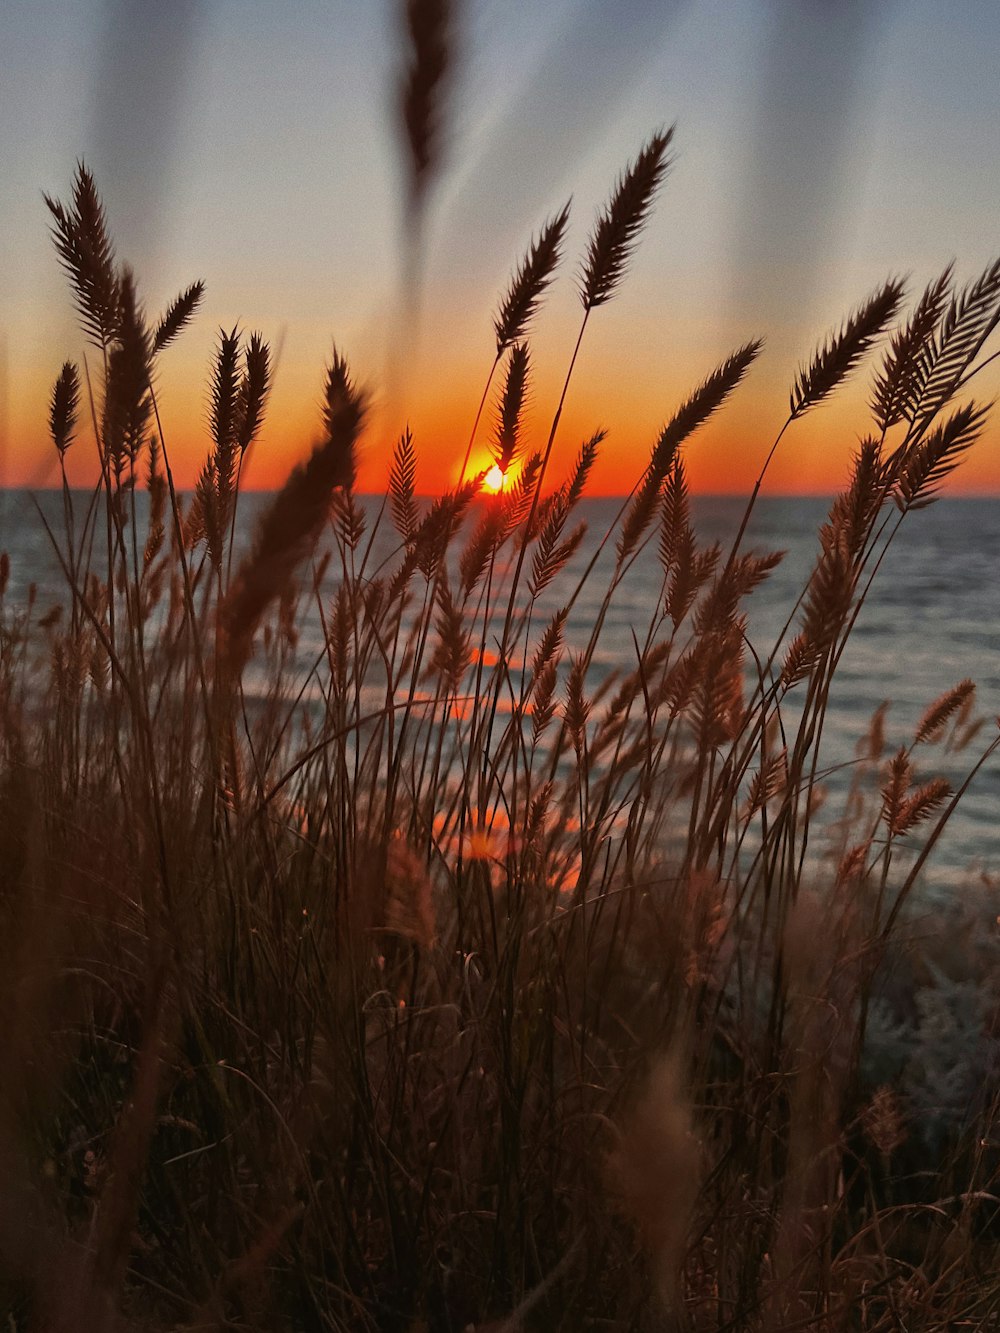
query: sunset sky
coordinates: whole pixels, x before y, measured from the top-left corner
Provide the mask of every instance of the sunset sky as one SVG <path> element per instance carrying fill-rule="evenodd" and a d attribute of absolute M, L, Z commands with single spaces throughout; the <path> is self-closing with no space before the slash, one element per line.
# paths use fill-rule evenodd
<path fill-rule="evenodd" d="M 1000 253 L 1000 7 L 995 0 L 476 0 L 465 7 L 446 168 L 431 196 L 418 311 L 405 315 L 400 298 L 401 178 L 394 89 L 400 60 L 395 4 L 381 0 L 5 0 L 0 28 L 0 207 L 0 485 L 53 485 L 57 471 L 44 428 L 49 387 L 65 358 L 80 360 L 85 347 L 48 234 L 42 191 L 68 199 L 75 161 L 82 156 L 97 174 L 121 257 L 132 262 L 150 316 L 197 277 L 208 285 L 200 316 L 162 358 L 158 393 L 168 447 L 182 484 L 190 485 L 207 447 L 205 377 L 220 324 L 261 330 L 281 356 L 267 424 L 248 471 L 251 486 L 275 486 L 317 437 L 323 368 L 335 340 L 376 405 L 364 443 L 360 489 L 382 488 L 394 439 L 409 420 L 418 446 L 420 490 L 434 491 L 454 481 L 493 354 L 492 317 L 497 298 L 534 231 L 572 195 L 565 261 L 530 339 L 535 370 L 528 443 L 543 443 L 582 312 L 573 281 L 597 207 L 652 130 L 676 122 L 677 160 L 619 295 L 591 317 L 554 456 L 557 477 L 597 426 L 609 431 L 592 490 L 611 494 L 631 487 L 661 426 L 690 389 L 739 342 L 763 334 L 767 350 L 726 411 L 687 447 L 690 480 L 700 491 L 745 491 L 785 416 L 791 377 L 819 339 L 890 272 L 908 274 L 913 295 L 952 259 L 963 282 Z M 870 427 L 864 406 L 867 373 L 787 435 L 772 469 L 770 491 L 820 493 L 839 486 L 856 439 Z M 1000 426 L 995 425 L 956 477 L 955 491 L 1000 491 Z M 92 479 L 94 439 L 83 428 L 71 454 L 76 480 Z M 1000 361 L 981 376 L 980 398 L 1000 392 Z"/>

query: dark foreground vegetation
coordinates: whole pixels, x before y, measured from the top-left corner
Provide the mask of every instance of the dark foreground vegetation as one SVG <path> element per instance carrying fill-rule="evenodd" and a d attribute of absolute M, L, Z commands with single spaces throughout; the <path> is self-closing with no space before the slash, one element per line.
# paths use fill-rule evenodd
<path fill-rule="evenodd" d="M 474 476 L 427 507 L 414 499 L 416 452 L 408 432 L 399 440 L 381 523 L 395 529 L 394 555 L 378 564 L 352 483 L 367 403 L 339 354 L 326 372 L 322 440 L 269 505 L 249 549 L 234 551 L 241 467 L 265 420 L 271 356 L 260 336 L 222 333 L 211 375 L 211 450 L 194 494 L 177 495 L 155 396 L 156 364 L 199 304 L 194 285 L 158 323 L 145 319 L 130 270 L 116 260 L 93 179 L 81 165 L 68 205 L 50 201 L 54 238 L 91 344 L 93 394 L 67 363 L 51 395 L 51 437 L 58 456 L 96 442 L 101 481 L 86 504 L 65 487 L 63 522 L 48 531 L 66 580 L 54 607 L 11 598 L 7 556 L 0 570 L 0 1301 L 10 1330 L 210 1329 L 301 1330 L 811 1329 L 919 1330 L 1000 1327 L 998 952 L 987 897 L 915 924 L 914 888 L 962 792 L 933 774 L 941 749 L 965 749 L 970 776 L 996 752 L 996 728 L 976 723 L 972 682 L 945 682 L 914 734 L 886 742 L 881 713 L 872 720 L 838 824 L 819 808 L 822 727 L 837 664 L 883 553 L 982 432 L 986 412 L 966 395 L 1000 314 L 1000 265 L 956 291 L 947 272 L 905 310 L 902 284 L 887 281 L 827 340 L 795 380 L 784 434 L 835 390 L 886 332 L 869 392 L 873 424 L 819 535 L 815 565 L 780 645 L 748 647 L 743 606 L 779 555 L 701 545 L 690 524 L 683 446 L 751 369 L 759 343 L 736 350 L 670 416 L 609 533 L 586 535 L 572 517 L 602 437 L 585 441 L 569 478 L 548 475 L 559 409 L 542 450 L 529 453 L 522 428 L 530 322 L 560 261 L 567 210 L 543 226 L 497 309 L 491 442 L 508 486 L 488 498 Z M 617 183 L 580 266 L 581 332 L 616 292 L 669 161 L 670 133 L 654 135 Z M 620 582 L 650 542 L 658 551 L 663 585 L 612 680 L 595 687 L 589 665 Z M 413 169 L 409 208 L 419 215 L 446 42 L 418 33 L 404 98 Z M 568 651 L 577 598 L 564 568 L 600 541 L 616 554 L 589 642 Z M 321 649 L 301 668 L 305 615 L 319 616 Z"/>

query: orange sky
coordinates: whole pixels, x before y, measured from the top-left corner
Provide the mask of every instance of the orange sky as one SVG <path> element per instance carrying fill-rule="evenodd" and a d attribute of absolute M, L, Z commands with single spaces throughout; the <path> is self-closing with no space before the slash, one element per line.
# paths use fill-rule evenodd
<path fill-rule="evenodd" d="M 554 447 L 549 480 L 556 485 L 572 465 L 581 442 L 601 426 L 608 432 L 592 474 L 589 494 L 622 494 L 636 482 L 661 427 L 684 397 L 713 366 L 708 360 L 663 374 L 641 360 L 641 347 L 625 355 L 608 345 L 595 328 L 592 347 L 584 344 Z M 434 357 L 433 373 L 424 355 L 417 356 L 417 371 L 398 377 L 408 410 L 397 407 L 361 367 L 355 373 L 372 393 L 372 412 L 359 448 L 358 490 L 379 491 L 385 487 L 394 442 L 404 421 L 411 425 L 417 450 L 419 492 L 431 495 L 456 482 L 493 350 L 486 336 L 479 357 Z M 687 442 L 684 456 L 693 490 L 720 494 L 745 493 L 752 484 L 787 411 L 787 378 L 779 379 L 767 350 L 718 416 Z M 877 355 L 838 394 L 796 423 L 786 435 L 768 473 L 766 491 L 775 494 L 830 494 L 845 483 L 850 457 L 858 438 L 872 428 L 864 399 Z M 243 475 L 252 489 L 275 489 L 318 437 L 322 368 L 280 365 L 266 424 Z M 161 418 L 175 476 L 182 487 L 191 487 L 209 448 L 203 368 L 179 347 L 164 352 L 158 391 Z M 22 444 L 7 461 L 13 483 L 44 487 L 58 483 L 55 457 L 44 431 L 49 384 L 39 375 L 18 385 L 13 434 Z M 540 360 L 526 417 L 525 450 L 543 449 L 564 369 L 553 355 Z M 998 490 L 997 429 L 994 425 L 951 480 L 949 493 L 985 494 Z M 85 415 L 68 460 L 71 479 L 81 485 L 93 484 L 97 470 L 92 428 Z M 487 469 L 498 376 L 470 458 L 472 470 Z M 980 396 L 997 392 L 985 372 Z"/>
<path fill-rule="evenodd" d="M 50 486 L 58 479 L 45 429 L 49 388 L 65 358 L 80 361 L 85 349 L 49 238 L 41 190 L 67 199 L 77 158 L 94 167 L 121 256 L 133 264 L 151 318 L 196 277 L 206 280 L 206 301 L 188 331 L 163 354 L 157 385 L 167 445 L 180 486 L 192 485 L 208 448 L 206 383 L 219 326 L 258 329 L 281 355 L 266 424 L 247 474 L 249 486 L 274 488 L 317 438 L 323 370 L 334 339 L 375 404 L 361 450 L 360 489 L 382 489 L 394 441 L 409 422 L 418 448 L 420 490 L 432 494 L 454 481 L 493 353 L 492 310 L 532 234 L 572 195 L 564 262 L 530 337 L 534 369 L 526 446 L 543 445 L 581 316 L 574 280 L 594 218 L 620 171 L 653 129 L 676 121 L 677 159 L 619 293 L 590 320 L 553 456 L 552 483 L 567 471 L 583 438 L 607 429 L 590 493 L 623 493 L 633 485 L 660 427 L 706 373 L 749 337 L 764 336 L 766 350 L 722 414 L 686 446 L 689 480 L 701 492 L 746 492 L 783 421 L 794 372 L 832 328 L 889 274 L 908 273 L 912 297 L 952 259 L 960 283 L 976 276 L 994 256 L 1000 189 L 995 163 L 1000 91 L 994 68 L 1000 9 L 984 0 L 957 7 L 847 0 L 835 7 L 776 0 L 761 4 L 578 0 L 469 7 L 463 61 L 453 101 L 448 168 L 430 202 L 418 316 L 401 317 L 398 148 L 392 96 L 397 50 L 388 5 L 303 8 L 294 17 L 256 0 L 201 7 L 192 0 L 45 0 L 9 0 L 0 66 L 0 113 L 21 131 L 4 141 L 0 177 L 0 485 Z M 877 354 L 836 397 L 793 427 L 775 460 L 766 486 L 772 493 L 830 493 L 844 482 L 855 441 L 870 428 L 864 400 Z M 952 492 L 1000 492 L 1000 428 L 994 425 L 948 485 Z M 86 484 L 96 475 L 93 436 L 85 420 L 69 458 L 72 479 Z M 1000 392 L 1000 361 L 975 382 L 978 398 Z"/>

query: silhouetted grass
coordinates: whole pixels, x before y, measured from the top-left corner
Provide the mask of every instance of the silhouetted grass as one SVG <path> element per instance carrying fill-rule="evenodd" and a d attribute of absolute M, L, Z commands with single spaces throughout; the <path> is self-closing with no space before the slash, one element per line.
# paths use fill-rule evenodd
<path fill-rule="evenodd" d="M 202 285 L 191 286 L 150 332 L 129 270 L 117 263 L 93 179 L 81 164 L 70 205 L 48 204 L 85 331 L 103 353 L 91 414 L 101 479 L 86 507 L 64 486 L 63 528 L 48 531 L 67 583 L 62 608 L 13 605 L 0 560 L 0 1013 L 0 1302 L 12 1329 L 210 1328 L 287 1329 L 923 1329 L 992 1327 L 997 1313 L 997 1068 L 977 1063 L 995 1029 L 999 973 L 995 948 L 956 961 L 949 945 L 973 917 L 919 946 L 907 925 L 907 903 L 961 793 L 933 774 L 935 747 L 967 748 L 978 735 L 971 681 L 947 689 L 889 759 L 878 712 L 862 748 L 834 862 L 814 857 L 825 711 L 843 648 L 887 547 L 980 434 L 985 410 L 956 400 L 997 320 L 997 268 L 955 296 L 947 272 L 892 337 L 872 390 L 877 432 L 863 441 L 820 534 L 815 566 L 779 644 L 749 657 L 743 603 L 781 558 L 742 547 L 753 498 L 731 550 L 703 546 L 692 526 L 682 447 L 748 374 L 761 344 L 746 344 L 697 387 L 664 427 L 609 532 L 592 537 L 573 518 L 603 434 L 584 442 L 572 474 L 556 486 L 546 474 L 572 362 L 542 455 L 524 457 L 520 419 L 531 376 L 526 332 L 559 261 L 567 208 L 533 242 L 498 310 L 496 371 L 508 361 L 491 440 L 499 464 L 521 470 L 496 497 L 469 478 L 425 508 L 414 497 L 417 450 L 408 431 L 398 443 L 381 523 L 396 525 L 393 557 L 377 566 L 352 460 L 366 405 L 339 353 L 326 375 L 322 440 L 267 507 L 248 555 L 233 560 L 242 458 L 265 420 L 271 361 L 261 336 L 223 331 L 211 377 L 211 451 L 190 500 L 177 495 L 155 397 L 156 360 L 196 309 Z M 597 220 L 579 279 L 586 323 L 615 292 L 665 170 L 670 133 L 653 135 Z M 828 340 L 795 380 L 786 427 L 834 391 L 902 311 L 903 285 L 888 281 Z M 595 690 L 588 670 L 621 579 L 652 544 L 663 583 L 614 680 Z M 613 546 L 615 557 L 585 649 L 565 647 L 580 591 L 565 580 L 572 555 Z M 55 381 L 50 426 L 60 465 L 79 442 L 80 376 L 68 363 Z M 442 56 L 430 42 L 426 97 L 406 100 L 418 191 Z M 313 607 L 322 625 L 322 650 L 303 668 L 300 628 Z M 996 751 L 995 735 L 969 760 L 970 775 Z M 443 34 L 448 7 L 423 7 Z"/>

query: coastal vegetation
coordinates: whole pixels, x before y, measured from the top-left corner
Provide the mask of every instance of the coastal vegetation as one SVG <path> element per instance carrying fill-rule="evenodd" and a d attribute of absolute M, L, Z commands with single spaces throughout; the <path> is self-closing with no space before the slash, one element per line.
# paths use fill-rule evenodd
<path fill-rule="evenodd" d="M 584 440 L 567 477 L 549 467 L 577 352 L 537 452 L 524 431 L 533 319 L 563 264 L 568 204 L 541 226 L 499 299 L 462 481 L 428 504 L 418 497 L 419 442 L 403 429 L 378 510 L 354 493 L 355 455 L 369 401 L 341 350 L 324 371 L 319 442 L 243 535 L 240 476 L 267 419 L 273 354 L 260 333 L 222 329 L 209 377 L 211 447 L 192 493 L 178 491 L 157 398 L 157 367 L 199 306 L 201 282 L 152 319 L 114 245 L 94 178 L 81 162 L 67 203 L 47 199 L 54 239 L 91 351 L 56 374 L 49 418 L 55 456 L 96 446 L 99 481 L 85 496 L 64 481 L 59 523 L 37 510 L 65 589 L 52 605 L 13 595 L 10 557 L 0 558 L 0 1300 L 10 1330 L 210 1329 L 379 1330 L 922 1330 L 996 1327 L 999 1321 L 1000 951 L 989 887 L 925 927 L 914 912 L 924 870 L 968 784 L 997 753 L 997 722 L 977 717 L 973 682 L 944 680 L 913 734 L 887 737 L 884 712 L 871 717 L 842 810 L 823 808 L 823 735 L 839 662 L 899 525 L 916 523 L 988 421 L 972 387 L 1000 318 L 1000 262 L 962 286 L 948 270 L 910 300 L 895 277 L 867 296 L 801 367 L 782 427 L 730 544 L 704 544 L 693 523 L 683 456 L 691 438 L 738 394 L 762 343 L 741 345 L 673 407 L 608 531 L 593 534 L 577 518 L 603 431 Z M 782 556 L 746 543 L 770 457 L 867 360 L 870 419 L 817 539 L 814 565 L 778 642 L 751 643 L 745 607 Z M 614 185 L 576 271 L 581 339 L 628 278 L 629 260 L 670 169 L 673 130 L 654 132 Z M 437 156 L 449 53 L 447 5 L 410 3 L 412 58 L 402 82 L 412 244 Z M 637 560 L 654 554 L 661 586 L 609 678 L 592 670 L 610 609 Z M 955 785 L 937 773 L 943 753 L 964 755 L 967 778 Z M 489 439 L 491 475 L 468 473 L 473 444 Z"/>

